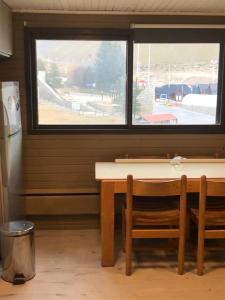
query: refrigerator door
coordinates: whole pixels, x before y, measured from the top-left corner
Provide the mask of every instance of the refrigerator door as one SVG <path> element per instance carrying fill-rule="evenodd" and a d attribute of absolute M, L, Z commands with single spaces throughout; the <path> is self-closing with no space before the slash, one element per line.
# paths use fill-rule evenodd
<path fill-rule="evenodd" d="M 19 86 L 18 82 L 2 82 L 1 85 L 1 97 L 3 106 L 4 114 L 4 130 L 6 135 L 12 135 L 21 130 L 21 114 L 20 110 L 19 91 Z"/>
<path fill-rule="evenodd" d="M 1 160 L 0 169 L 0 177 L 1 175 L 0 184 L 1 185 L 0 192 L 0 207 L 1 211 L 0 216 L 1 218 L 0 223 L 12 220 L 15 220 L 22 216 L 23 206 L 21 194 L 22 186 L 22 136 L 20 110 L 19 95 L 18 83 L 12 82 L 4 82 L 0 84 L 1 87 L 0 92 L 0 162 Z"/>
<path fill-rule="evenodd" d="M 8 170 L 6 158 L 7 157 L 6 152 L 6 141 L 5 137 L 8 130 L 6 126 L 5 125 L 5 115 L 4 111 L 5 111 L 3 104 L 2 97 L 2 91 L 1 86 L 2 88 L 2 83 L 0 83 L 0 225 L 7 221 L 9 213 L 8 212 L 8 192 L 7 188 L 8 184 Z"/>
<path fill-rule="evenodd" d="M 0 227 L 3 224 L 6 216 L 5 215 L 7 208 L 5 207 L 3 202 L 4 196 L 3 181 L 2 182 L 3 176 L 2 171 L 2 167 L 1 154 L 0 157 Z"/>
<path fill-rule="evenodd" d="M 13 135 L 8 137 L 7 142 L 7 170 L 8 174 L 7 195 L 7 203 L 5 203 L 5 209 L 7 212 L 8 220 L 13 221 L 11 220 L 16 220 L 22 217 L 23 213 L 23 208 L 24 206 L 22 194 L 22 130 Z"/>

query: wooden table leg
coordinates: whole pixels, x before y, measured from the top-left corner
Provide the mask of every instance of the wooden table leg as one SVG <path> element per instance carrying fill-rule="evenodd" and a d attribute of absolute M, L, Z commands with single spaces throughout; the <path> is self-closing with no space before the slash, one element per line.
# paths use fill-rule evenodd
<path fill-rule="evenodd" d="M 113 266 L 114 264 L 114 256 L 115 241 L 114 222 L 115 207 L 114 198 L 114 182 L 112 181 L 104 181 L 104 179 L 101 183 L 101 234 L 102 266 L 107 267 Z"/>

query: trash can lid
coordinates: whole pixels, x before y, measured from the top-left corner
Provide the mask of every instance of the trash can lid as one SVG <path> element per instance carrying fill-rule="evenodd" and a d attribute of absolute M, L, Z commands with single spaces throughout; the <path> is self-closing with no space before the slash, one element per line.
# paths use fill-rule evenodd
<path fill-rule="evenodd" d="M 21 220 L 22 221 L 11 221 L 4 224 L 3 225 L 1 228 L 1 232 L 3 235 L 10 236 L 20 236 L 25 235 L 34 230 L 34 225 L 33 223 L 29 221 L 25 221 Z"/>

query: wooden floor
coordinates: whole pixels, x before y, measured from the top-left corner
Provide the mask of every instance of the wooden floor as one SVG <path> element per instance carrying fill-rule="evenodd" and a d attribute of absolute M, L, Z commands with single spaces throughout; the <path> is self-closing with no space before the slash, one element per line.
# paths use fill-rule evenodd
<path fill-rule="evenodd" d="M 102 300 L 114 299 L 129 300 L 136 299 L 169 300 L 191 300 L 225 299 L 225 265 L 221 261 L 225 260 L 225 256 L 223 252 L 220 256 L 214 255 L 220 261 L 215 261 L 212 255 L 208 257 L 209 261 L 206 265 L 206 273 L 202 278 L 195 274 L 193 257 L 188 254 L 187 261 L 188 272 L 181 276 L 176 274 L 176 257 L 172 251 L 170 255 L 166 255 L 163 251 L 154 251 L 147 255 L 136 254 L 134 273 L 131 277 L 124 276 L 124 255 L 120 252 L 115 267 L 109 268 L 102 268 L 100 265 L 100 241 L 99 230 L 92 230 L 75 230 L 47 231 L 41 230 L 36 232 L 36 258 L 37 274 L 35 278 L 23 285 L 15 286 L 0 280 L 0 299 L 27 300 L 81 299 Z"/>

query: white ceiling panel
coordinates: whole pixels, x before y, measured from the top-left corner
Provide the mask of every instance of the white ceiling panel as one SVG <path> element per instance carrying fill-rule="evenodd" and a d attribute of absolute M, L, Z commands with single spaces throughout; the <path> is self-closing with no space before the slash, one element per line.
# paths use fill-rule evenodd
<path fill-rule="evenodd" d="M 84 12 L 111 13 L 138 14 L 136 13 L 151 14 L 194 14 L 217 15 L 225 15 L 225 0 L 4 0 L 4 2 L 14 10 L 23 12 L 27 11 L 46 12 L 51 11 L 49 12 L 69 13 L 67 12 L 75 13 Z"/>

